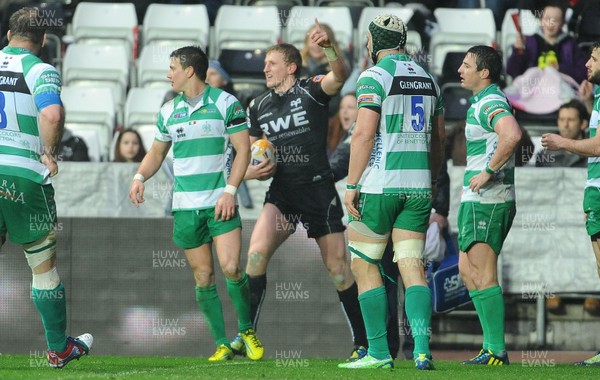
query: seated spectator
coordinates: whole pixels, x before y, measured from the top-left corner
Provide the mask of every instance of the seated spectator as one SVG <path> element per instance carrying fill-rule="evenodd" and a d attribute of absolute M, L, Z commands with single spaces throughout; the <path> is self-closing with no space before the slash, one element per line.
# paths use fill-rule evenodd
<path fill-rule="evenodd" d="M 60 145 L 60 154 L 59 156 L 62 161 L 90 161 L 88 153 L 88 148 L 84 140 L 79 137 L 74 135 L 69 129 L 65 128 L 63 134 L 62 139 Z"/>
<path fill-rule="evenodd" d="M 113 162 L 141 162 L 146 153 L 141 137 L 138 132 L 132 129 L 124 129 L 118 136 L 115 146 Z"/>
<path fill-rule="evenodd" d="M 210 60 L 209 65 L 206 76 L 206 83 L 210 86 L 214 88 L 218 88 L 223 90 L 235 96 L 236 96 L 234 89 L 232 80 L 230 76 L 227 72 L 222 66 L 218 60 Z"/>
<path fill-rule="evenodd" d="M 524 73 L 529 67 L 552 67 L 574 79 L 577 83 L 581 83 L 586 77 L 585 64 L 589 57 L 579 48 L 575 39 L 561 30 L 565 22 L 564 17 L 566 8 L 560 0 L 549 1 L 539 14 L 541 15 L 541 28 L 535 35 L 525 37 L 525 41 L 520 35 L 517 35 L 513 50 L 507 62 L 507 72 L 511 77 L 516 77 Z"/>
<path fill-rule="evenodd" d="M 456 123 L 447 134 L 446 139 L 446 147 L 445 151 L 447 159 L 451 159 L 454 166 L 466 166 L 466 140 L 465 136 L 466 120 L 463 120 Z M 515 166 L 520 167 L 526 165 L 532 157 L 534 150 L 534 145 L 528 132 L 521 126 L 522 137 L 515 151 Z"/>
<path fill-rule="evenodd" d="M 570 139 L 579 140 L 584 137 L 584 132 L 588 126 L 588 120 L 589 116 L 584 104 L 577 100 L 573 100 L 562 105 L 559 110 L 557 122 L 559 133 L 562 137 Z M 547 150 L 543 150 L 536 156 L 536 167 L 587 167 L 587 158 L 565 150 L 551 151 Z"/>
<path fill-rule="evenodd" d="M 327 142 L 327 151 L 329 157 L 348 136 L 350 127 L 356 120 L 358 111 L 357 106 L 357 100 L 354 93 L 350 93 L 343 96 L 339 105 L 339 110 L 335 116 L 330 120 L 329 124 Z"/>

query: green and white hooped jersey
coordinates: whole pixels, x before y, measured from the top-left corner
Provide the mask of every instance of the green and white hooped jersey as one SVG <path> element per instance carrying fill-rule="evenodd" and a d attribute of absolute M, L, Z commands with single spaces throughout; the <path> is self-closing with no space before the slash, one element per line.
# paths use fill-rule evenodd
<path fill-rule="evenodd" d="M 469 183 L 470 179 L 484 170 L 495 152 L 498 142 L 498 136 L 494 130 L 494 125 L 500 118 L 512 114 L 510 105 L 504 94 L 496 84 L 491 84 L 469 99 L 472 105 L 467 112 L 467 117 L 465 131 L 467 150 L 467 163 L 464 178 L 461 202 L 498 203 L 502 203 L 515 200 L 514 175 L 514 153 L 509 160 L 490 180 L 480 191 L 480 193 L 476 193 L 469 189 Z"/>
<path fill-rule="evenodd" d="M 43 62 L 29 50 L 16 47 L 6 46 L 0 53 L 0 174 L 11 175 L 28 179 L 39 184 L 50 184 L 49 170 L 40 161 L 40 156 L 43 151 L 43 144 L 38 123 L 38 114 L 45 107 L 55 104 L 62 105 L 60 98 L 60 93 L 62 85 L 60 75 L 54 67 Z"/>
<path fill-rule="evenodd" d="M 369 161 L 359 183 L 361 192 L 373 194 L 392 193 L 426 193 L 431 191 L 431 176 L 429 155 L 433 117 L 443 113 L 443 105 L 438 86 L 430 74 L 404 54 L 391 54 L 382 58 L 376 65 L 361 74 L 357 83 L 357 100 L 358 108 L 366 107 L 380 114 L 380 119 Z"/>
<path fill-rule="evenodd" d="M 174 160 L 173 164 L 174 174 L 173 211 L 206 209 L 214 207 L 217 201 L 224 191 L 232 162 L 232 150 L 229 143 L 229 135 L 247 129 L 246 114 L 242 106 L 234 96 L 219 89 L 206 86 L 202 99 L 193 109 L 188 103 L 184 95 L 180 94 L 162 106 L 158 116 L 156 140 L 164 142 L 172 142 Z"/>
<path fill-rule="evenodd" d="M 600 157 L 588 157 L 588 174 L 586 183 L 585 188 L 591 187 L 595 187 L 600 188 Z M 594 138 L 598 131 L 598 125 L 600 122 L 599 114 L 600 116 L 600 86 L 597 86 L 594 93 L 594 101 L 592 113 L 590 119 L 589 125 L 590 133 L 590 138 Z"/>

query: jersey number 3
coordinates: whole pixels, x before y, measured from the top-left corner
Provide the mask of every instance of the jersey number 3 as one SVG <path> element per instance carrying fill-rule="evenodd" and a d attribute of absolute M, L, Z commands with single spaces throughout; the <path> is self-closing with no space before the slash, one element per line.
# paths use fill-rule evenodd
<path fill-rule="evenodd" d="M 7 119 L 5 111 L 5 98 L 4 93 L 0 92 L 0 129 L 5 129 L 7 126 Z"/>

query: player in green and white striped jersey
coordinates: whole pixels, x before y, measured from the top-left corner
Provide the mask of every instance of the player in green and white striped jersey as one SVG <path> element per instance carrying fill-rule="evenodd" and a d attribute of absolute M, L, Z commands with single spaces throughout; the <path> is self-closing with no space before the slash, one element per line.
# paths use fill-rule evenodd
<path fill-rule="evenodd" d="M 416 368 L 422 370 L 434 369 L 429 346 L 430 324 L 432 310 L 431 293 L 424 276 L 423 265 L 423 253 L 432 205 L 432 190 L 435 186 L 443 155 L 444 126 L 442 101 L 438 87 L 430 74 L 417 64 L 405 52 L 407 29 L 401 19 L 392 15 L 379 15 L 370 24 L 367 39 L 367 46 L 375 66 L 362 73 L 357 84 L 358 113 L 355 130 L 352 138 L 345 204 L 349 214 L 348 245 L 352 259 L 352 269 L 359 287 L 359 300 L 369 341 L 368 354 L 355 362 L 338 365 L 345 368 L 379 368 L 392 367 L 386 336 L 387 295 L 378 268 L 390 235 L 394 246 L 394 260 L 397 264 L 406 289 L 406 310 L 415 344 L 413 353 Z"/>
<path fill-rule="evenodd" d="M 465 133 L 467 146 L 467 161 L 460 207 L 458 212 L 459 270 L 477 311 L 483 330 L 483 348 L 476 357 L 462 363 L 471 364 L 503 365 L 508 364 L 504 335 L 504 303 L 501 289 L 497 277 L 497 261 L 504 241 L 509 231 L 516 212 L 514 182 L 514 153 L 521 136 L 521 130 L 512 113 L 508 101 L 497 85 L 502 67 L 501 55 L 494 49 L 487 46 L 475 46 L 469 49 L 458 71 L 462 87 L 473 92 L 472 103 L 467 113 Z"/>
<path fill-rule="evenodd" d="M 255 360 L 261 359 L 264 351 L 252 328 L 248 280 L 240 265 L 241 241 L 241 222 L 237 208 L 235 193 L 246 172 L 250 159 L 250 147 L 246 115 L 240 103 L 233 95 L 205 84 L 208 61 L 206 54 L 198 47 L 189 46 L 180 48 L 172 52 L 168 76 L 174 91 L 179 93 L 175 98 L 163 105 L 158 115 L 157 132 L 152 147 L 146 155 L 133 179 L 129 195 L 132 202 L 137 205 L 144 201 L 144 181 L 158 171 L 169 149 L 173 146 L 175 184 L 172 207 L 174 218 L 174 242 L 184 249 L 188 261 L 193 271 L 196 284 L 196 297 L 198 305 L 208 322 L 209 328 L 217 346 L 217 351 L 208 360 L 213 361 L 231 360 L 233 356 L 229 342 L 226 336 L 221 302 L 216 290 L 211 246 L 214 239 L 220 265 L 226 277 L 227 290 L 238 315 L 238 327 L 249 358 Z M 231 144 L 237 154 L 232 160 Z"/>
<path fill-rule="evenodd" d="M 589 139 L 575 140 L 567 139 L 555 134 L 543 134 L 542 139 L 542 145 L 546 148 L 552 150 L 564 149 L 577 154 L 588 157 L 588 174 L 584 192 L 584 200 L 583 205 L 586 216 L 586 229 L 591 239 L 592 245 L 596 258 L 598 274 L 600 277 L 600 134 L 598 134 L 598 128 L 600 121 L 600 87 L 595 88 L 593 106 L 589 124 L 590 134 Z M 600 85 L 600 42 L 595 42 L 592 48 L 590 59 L 586 62 L 587 74 L 587 80 L 596 86 Z M 600 351 L 597 354 L 586 360 L 576 363 L 576 365 L 589 366 L 600 366 Z"/>
<path fill-rule="evenodd" d="M 8 45 L 0 53 L 0 246 L 4 243 L 7 233 L 11 241 L 22 246 L 33 275 L 31 297 L 42 319 L 48 347 L 48 358 L 50 366 L 60 368 L 88 353 L 93 340 L 91 334 L 84 334 L 76 338 L 66 337 L 67 318 L 65 289 L 56 269 L 56 207 L 50 178 L 58 173 L 58 149 L 64 127 L 64 111 L 60 97 L 61 85 L 60 75 L 54 67 L 41 61 L 38 57 L 46 37 L 44 25 L 48 25 L 38 9 L 30 7 L 18 10 L 9 18 Z"/>

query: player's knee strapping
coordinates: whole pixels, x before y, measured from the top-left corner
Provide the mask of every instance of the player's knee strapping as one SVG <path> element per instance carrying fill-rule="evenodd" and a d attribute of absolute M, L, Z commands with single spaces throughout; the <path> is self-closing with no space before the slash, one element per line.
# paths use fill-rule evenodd
<path fill-rule="evenodd" d="M 57 271 L 57 267 L 53 267 L 52 269 L 47 272 L 40 274 L 33 274 L 32 287 L 39 290 L 52 290 L 56 288 L 60 285 L 60 278 Z"/>
<path fill-rule="evenodd" d="M 54 231 L 50 231 L 49 234 L 33 243 L 26 244 L 23 246 L 25 256 L 32 271 L 39 265 L 55 256 L 56 252 L 56 237 Z M 55 289 L 61 282 L 55 267 L 50 270 L 41 274 L 33 274 L 33 281 L 32 286 L 37 289 Z"/>
<path fill-rule="evenodd" d="M 351 259 L 360 258 L 372 264 L 377 265 L 380 261 L 383 255 L 387 243 L 370 243 L 354 241 L 349 241 L 348 246 L 351 253 Z"/>
<path fill-rule="evenodd" d="M 420 239 L 408 239 L 406 240 L 401 240 L 394 243 L 394 255 L 393 262 L 398 262 L 398 260 L 410 258 L 418 259 L 422 259 L 425 245 L 425 241 Z"/>
<path fill-rule="evenodd" d="M 349 228 L 351 228 L 360 234 L 370 239 L 376 240 L 376 242 L 362 242 L 353 240 L 349 240 L 348 246 L 351 253 L 351 259 L 360 258 L 372 264 L 377 265 L 380 261 L 386 248 L 388 236 L 379 234 L 373 231 L 365 224 L 359 221 L 353 221 L 349 223 Z"/>

